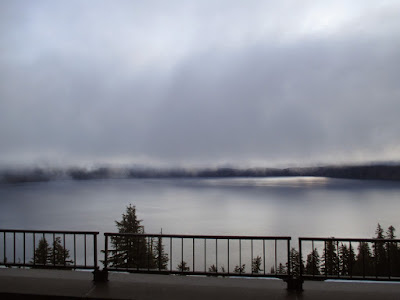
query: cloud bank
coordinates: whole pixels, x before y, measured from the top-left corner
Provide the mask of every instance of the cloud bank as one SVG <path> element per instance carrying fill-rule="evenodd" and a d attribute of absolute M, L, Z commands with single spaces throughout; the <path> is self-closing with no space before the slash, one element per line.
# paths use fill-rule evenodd
<path fill-rule="evenodd" d="M 400 122 L 398 116 L 400 109 L 400 21 L 396 13 L 400 8 L 398 1 L 328 1 L 317 4 L 313 1 L 269 1 L 167 1 L 38 1 L 31 3 L 17 0 L 0 2 L 0 164 L 31 163 L 66 164 L 102 162 L 156 164 L 236 164 L 251 165 L 302 164 L 400 160 Z"/>

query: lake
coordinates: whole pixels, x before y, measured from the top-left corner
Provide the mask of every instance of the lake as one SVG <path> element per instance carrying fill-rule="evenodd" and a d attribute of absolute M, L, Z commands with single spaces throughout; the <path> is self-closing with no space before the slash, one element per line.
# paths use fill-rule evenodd
<path fill-rule="evenodd" d="M 163 179 L 117 179 L 81 181 L 63 180 L 38 183 L 6 184 L 0 185 L 0 228 L 51 230 L 94 230 L 102 232 L 116 232 L 115 220 L 120 220 L 122 214 L 129 203 L 136 206 L 138 217 L 142 219 L 147 233 L 160 233 L 161 227 L 164 234 L 213 234 L 236 235 L 283 235 L 295 238 L 299 236 L 346 237 L 373 237 L 378 222 L 386 229 L 390 224 L 400 230 L 400 182 L 347 180 L 316 177 L 280 177 L 276 178 Z"/>

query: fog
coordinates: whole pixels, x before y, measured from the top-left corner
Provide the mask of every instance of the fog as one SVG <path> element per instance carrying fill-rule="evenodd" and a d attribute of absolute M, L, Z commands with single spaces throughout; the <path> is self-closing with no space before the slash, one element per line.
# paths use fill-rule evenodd
<path fill-rule="evenodd" d="M 264 166 L 398 160 L 400 151 L 400 122 L 398 117 L 400 89 L 400 21 L 397 13 L 400 8 L 398 1 L 326 1 L 322 3 L 285 1 L 196 1 L 34 1 L 6 1 L 0 2 L 0 165 L 25 164 L 48 165 L 109 163 L 121 164 L 132 163 L 160 165 L 207 165 L 226 164 Z"/>

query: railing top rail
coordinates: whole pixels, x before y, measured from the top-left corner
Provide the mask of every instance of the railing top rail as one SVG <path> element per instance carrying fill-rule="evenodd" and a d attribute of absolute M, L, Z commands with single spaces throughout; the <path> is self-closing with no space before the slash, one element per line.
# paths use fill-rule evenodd
<path fill-rule="evenodd" d="M 324 238 L 318 237 L 299 237 L 299 241 L 329 241 L 348 242 L 400 242 L 400 239 L 385 239 L 367 238 L 340 238 L 328 237 Z"/>
<path fill-rule="evenodd" d="M 11 229 L 0 229 L 0 232 L 13 233 L 29 233 L 48 234 L 82 234 L 93 235 L 97 235 L 100 233 L 96 231 L 61 231 L 41 230 L 31 230 Z"/>
<path fill-rule="evenodd" d="M 207 239 L 226 239 L 257 240 L 291 240 L 291 237 L 287 236 L 240 236 L 218 235 L 199 235 L 177 234 L 151 234 L 143 233 L 145 234 L 131 233 L 113 233 L 107 232 L 103 234 L 106 236 L 142 236 L 151 237 L 158 238 L 156 237 L 169 238 L 184 238 Z"/>

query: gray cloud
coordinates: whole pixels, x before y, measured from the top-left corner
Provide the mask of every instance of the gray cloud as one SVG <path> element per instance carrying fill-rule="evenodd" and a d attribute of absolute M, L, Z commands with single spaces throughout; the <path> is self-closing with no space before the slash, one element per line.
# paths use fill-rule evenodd
<path fill-rule="evenodd" d="M 1 18 L 0 49 L 0 163 L 31 162 L 66 163 L 107 161 L 179 164 L 202 164 L 228 163 L 249 164 L 306 163 L 383 160 L 398 160 L 400 148 L 398 113 L 400 109 L 399 65 L 400 61 L 400 22 L 394 12 L 399 8 L 397 2 L 382 4 L 364 1 L 349 4 L 348 1 L 316 5 L 306 1 L 300 8 L 290 2 L 274 3 L 251 1 L 245 5 L 240 2 L 200 2 L 192 3 L 152 1 L 142 4 L 138 2 L 80 1 L 38 1 L 34 5 L 21 1 L 3 1 L 0 5 Z"/>

